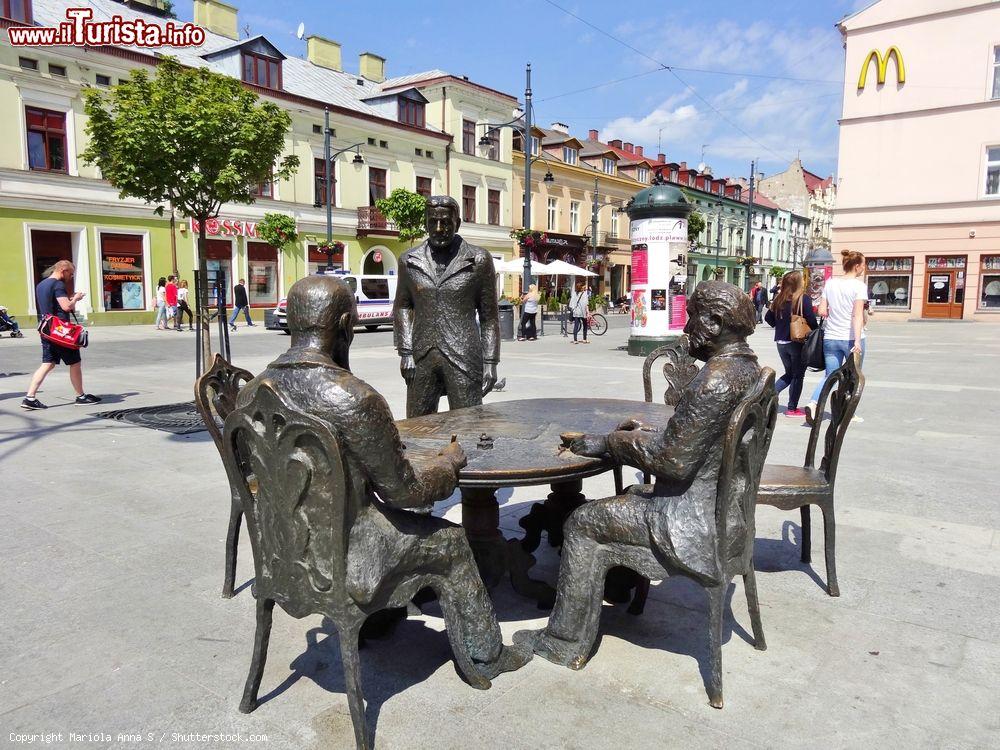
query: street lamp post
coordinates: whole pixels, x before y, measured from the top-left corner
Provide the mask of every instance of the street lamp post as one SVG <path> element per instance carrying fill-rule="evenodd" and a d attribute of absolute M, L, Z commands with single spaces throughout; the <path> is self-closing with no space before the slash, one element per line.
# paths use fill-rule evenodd
<path fill-rule="evenodd" d="M 336 182 L 333 174 L 334 170 L 334 160 L 341 154 L 354 149 L 360 149 L 362 143 L 357 143 L 331 153 L 331 133 L 329 111 L 327 107 L 324 111 L 324 138 L 325 190 L 326 225 L 326 245 L 328 249 L 332 241 L 332 187 Z M 363 163 L 363 158 L 358 150 L 352 162 L 358 164 Z M 328 253 L 328 270 L 332 262 L 332 253 Z"/>
<path fill-rule="evenodd" d="M 720 260 L 721 241 L 722 229 L 722 219 L 723 205 L 721 201 L 716 201 L 715 208 L 717 209 L 716 222 L 716 255 L 715 274 L 718 278 L 718 272 Z"/>

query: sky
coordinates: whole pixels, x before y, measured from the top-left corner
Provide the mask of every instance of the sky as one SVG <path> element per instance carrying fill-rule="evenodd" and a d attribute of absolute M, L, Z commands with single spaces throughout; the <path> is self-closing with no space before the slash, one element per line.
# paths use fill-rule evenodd
<path fill-rule="evenodd" d="M 588 129 L 599 129 L 601 141 L 618 138 L 644 146 L 647 153 L 664 152 L 670 162 L 707 163 L 715 176 L 748 176 L 752 159 L 766 175 L 781 171 L 798 155 L 809 170 L 824 176 L 837 172 L 837 125 L 843 90 L 843 47 L 835 23 L 871 0 L 720 0 L 714 4 L 693 0 L 672 0 L 620 6 L 601 0 L 507 0 L 480 2 L 389 0 L 228 0 L 239 8 L 239 24 L 251 34 L 264 34 L 287 55 L 305 56 L 305 44 L 294 37 L 297 25 L 303 22 L 306 35 L 317 34 L 342 43 L 345 70 L 356 71 L 358 53 L 369 50 L 386 58 L 388 77 L 439 68 L 523 99 L 526 63 L 531 62 L 536 123 L 545 127 L 554 122 L 567 123 L 572 133 L 586 139 Z M 180 19 L 190 19 L 191 7 L 185 0 L 174 0 Z"/>

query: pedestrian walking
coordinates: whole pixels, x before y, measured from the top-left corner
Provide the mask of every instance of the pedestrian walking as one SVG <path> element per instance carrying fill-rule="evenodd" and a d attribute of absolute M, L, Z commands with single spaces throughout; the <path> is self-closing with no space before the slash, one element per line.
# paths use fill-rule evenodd
<path fill-rule="evenodd" d="M 249 311 L 249 304 L 244 279 L 240 279 L 238 283 L 234 288 L 234 310 L 229 322 L 232 332 L 237 330 L 235 322 L 240 312 L 243 311 L 247 325 L 251 327 L 255 325 L 252 321 Z"/>
<path fill-rule="evenodd" d="M 102 399 L 84 391 L 80 350 L 61 346 L 42 338 L 42 364 L 32 376 L 26 395 L 20 407 L 27 410 L 36 410 L 48 408 L 35 395 L 49 373 L 61 362 L 69 367 L 70 381 L 77 395 L 75 401 L 78 406 L 99 403 Z M 51 315 L 67 323 L 78 302 L 86 295 L 80 291 L 70 295 L 67 290 L 67 284 L 71 285 L 75 272 L 74 264 L 67 260 L 61 260 L 54 265 L 50 275 L 36 286 L 36 309 L 40 321 L 47 315 Z"/>
<path fill-rule="evenodd" d="M 806 292 L 804 277 L 800 271 L 793 271 L 783 276 L 778 294 L 774 297 L 765 316 L 765 321 L 775 329 L 774 339 L 785 371 L 775 384 L 775 390 L 779 395 L 786 387 L 789 391 L 788 406 L 784 416 L 800 419 L 806 415 L 798 406 L 807 365 L 802 356 L 803 343 L 809 331 L 818 326 L 811 299 Z"/>
<path fill-rule="evenodd" d="M 573 344 L 580 343 L 577 338 L 580 330 L 582 327 L 583 337 L 582 343 L 590 343 L 587 339 L 588 328 L 587 321 L 587 316 L 589 312 L 589 303 L 590 295 L 585 282 L 581 280 L 577 282 L 576 289 L 570 299 L 569 306 L 574 325 L 573 332 Z"/>
<path fill-rule="evenodd" d="M 540 296 L 536 284 L 531 284 L 528 291 L 521 298 L 522 307 L 521 326 L 522 340 L 526 340 L 533 341 L 537 339 L 536 317 L 538 312 Z"/>
<path fill-rule="evenodd" d="M 188 282 L 185 280 L 181 280 L 177 289 L 177 307 L 175 325 L 175 329 L 179 331 L 183 330 L 182 325 L 184 315 L 187 314 L 189 330 L 193 330 L 193 314 L 187 302 L 189 292 L 188 287 Z"/>
<path fill-rule="evenodd" d="M 751 299 L 754 305 L 756 312 L 756 322 L 759 323 L 763 322 L 762 311 L 768 304 L 768 294 L 766 289 L 760 281 L 756 281 L 750 293 Z"/>
<path fill-rule="evenodd" d="M 178 288 L 176 282 L 176 277 L 173 275 L 168 276 L 164 294 L 165 298 L 166 310 L 167 317 L 165 323 L 165 328 L 170 329 L 172 322 L 176 327 L 176 317 L 178 297 Z"/>
<path fill-rule="evenodd" d="M 157 283 L 156 294 L 156 317 L 155 321 L 157 330 L 165 330 L 167 310 L 166 303 L 166 277 L 160 277 Z"/>
<path fill-rule="evenodd" d="M 818 307 L 818 314 L 825 319 L 823 347 L 825 366 L 825 373 L 816 387 L 806 407 L 806 421 L 811 425 L 815 417 L 817 401 L 828 376 L 838 369 L 851 353 L 860 353 L 863 362 L 866 348 L 864 325 L 865 306 L 867 302 L 867 287 L 863 279 L 865 268 L 865 257 L 861 252 L 842 250 L 843 276 L 832 278 L 826 281 Z M 863 421 L 862 417 L 854 416 L 853 421 Z"/>

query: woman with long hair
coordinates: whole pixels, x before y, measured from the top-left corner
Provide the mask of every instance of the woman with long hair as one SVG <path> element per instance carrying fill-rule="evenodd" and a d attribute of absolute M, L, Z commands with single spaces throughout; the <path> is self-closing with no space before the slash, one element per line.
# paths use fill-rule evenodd
<path fill-rule="evenodd" d="M 156 317 L 155 322 L 157 330 L 166 330 L 167 317 L 166 296 L 166 277 L 160 277 L 157 283 L 156 294 Z"/>
<path fill-rule="evenodd" d="M 843 275 L 826 281 L 818 308 L 819 315 L 825 318 L 823 351 L 825 362 L 825 373 L 816 387 L 806 408 L 806 421 L 812 424 L 818 399 L 827 377 L 840 367 L 850 354 L 859 352 L 863 362 L 865 351 L 864 308 L 868 297 L 867 287 L 863 279 L 866 264 L 864 255 L 858 251 L 842 250 Z M 860 417 L 855 416 L 853 421 L 863 421 Z"/>
<path fill-rule="evenodd" d="M 522 339 L 531 340 L 536 340 L 537 336 L 536 323 L 536 316 L 538 311 L 540 296 L 536 284 L 531 284 L 528 291 L 522 295 L 521 301 L 522 305 L 522 312 L 521 327 Z"/>
<path fill-rule="evenodd" d="M 177 306 L 175 328 L 179 331 L 183 330 L 182 325 L 183 316 L 186 314 L 188 318 L 188 322 L 189 330 L 193 330 L 193 314 L 188 304 L 187 300 L 189 292 L 188 287 L 188 282 L 185 280 L 181 280 L 178 287 L 177 294 L 178 301 Z"/>
<path fill-rule="evenodd" d="M 800 324 L 792 325 L 794 317 L 801 317 L 807 323 L 810 330 L 815 329 L 818 324 L 809 295 L 805 294 L 806 288 L 802 271 L 794 271 L 785 274 L 781 280 L 779 289 L 765 315 L 765 321 L 775 329 L 774 339 L 785 371 L 774 385 L 778 394 L 789 388 L 788 406 L 784 416 L 801 419 L 806 413 L 798 408 L 806 367 L 802 357 L 804 337 Z"/>

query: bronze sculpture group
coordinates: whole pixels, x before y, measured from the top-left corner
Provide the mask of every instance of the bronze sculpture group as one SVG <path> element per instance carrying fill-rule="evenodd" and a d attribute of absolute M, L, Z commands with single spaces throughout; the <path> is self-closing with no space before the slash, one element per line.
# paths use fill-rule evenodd
<path fill-rule="evenodd" d="M 347 691 L 358 747 L 369 746 L 359 674 L 358 633 L 366 618 L 376 611 L 404 606 L 422 589 L 431 588 L 438 597 L 458 669 L 471 686 L 486 689 L 497 674 L 519 668 L 535 654 L 577 670 L 588 662 L 598 630 L 604 577 L 610 568 L 620 565 L 654 581 L 682 574 L 709 590 L 711 659 L 710 703 L 722 707 L 721 646 L 724 593 L 733 575 L 744 577 L 756 647 L 764 649 L 752 560 L 755 501 L 776 412 L 772 370 L 760 367 L 746 340 L 754 329 L 754 309 L 746 293 L 721 281 L 701 282 L 688 300 L 688 355 L 706 364 L 686 369 L 688 381 L 675 388 L 675 412 L 666 424 L 650 425 L 629 418 L 610 434 L 577 436 L 568 441 L 571 452 L 637 468 L 653 480 L 610 498 L 585 502 L 566 519 L 555 607 L 544 630 L 517 632 L 513 646 L 503 644 L 493 606 L 462 528 L 429 513 L 432 505 L 455 492 L 466 455 L 454 441 L 418 468 L 408 459 L 385 398 L 350 371 L 349 356 L 357 314 L 353 293 L 336 277 L 314 276 L 296 281 L 286 298 L 291 347 L 240 390 L 235 404 L 215 405 L 226 423 L 219 444 L 235 498 L 239 499 L 253 546 L 257 627 L 253 657 L 240 710 L 253 711 L 264 666 L 274 603 L 296 618 L 318 613 L 334 621 L 340 638 Z M 478 405 L 495 383 L 500 346 L 493 262 L 486 250 L 467 244 L 459 235 L 458 205 L 449 197 L 432 197 L 427 212 L 429 240 L 402 256 L 396 303 L 395 341 L 407 387 L 407 417 L 434 413 L 444 395 L 452 409 Z M 231 594 L 233 573 L 227 559 L 227 591 Z M 861 395 L 857 382 L 849 398 Z"/>

